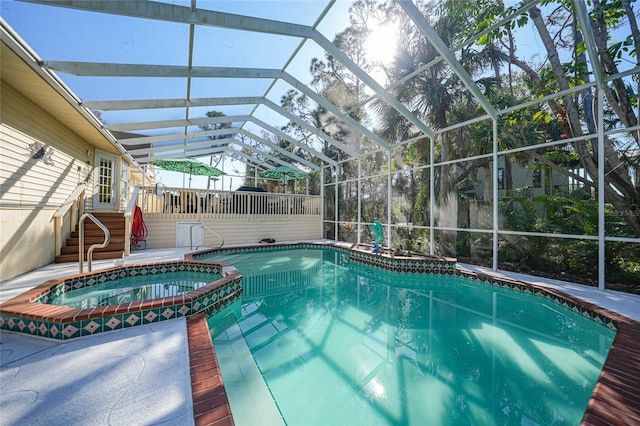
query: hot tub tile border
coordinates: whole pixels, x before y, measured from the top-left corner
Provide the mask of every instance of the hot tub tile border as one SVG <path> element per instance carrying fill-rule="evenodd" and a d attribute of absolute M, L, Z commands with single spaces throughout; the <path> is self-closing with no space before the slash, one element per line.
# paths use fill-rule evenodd
<path fill-rule="evenodd" d="M 130 276 L 166 273 L 170 271 L 198 272 L 222 275 L 223 265 L 190 261 L 171 261 L 126 266 L 66 277 L 58 280 L 50 280 L 33 289 L 0 304 L 0 329 L 18 332 L 58 340 L 67 340 L 109 331 L 194 315 L 224 301 L 230 303 L 238 299 L 242 290 L 242 276 L 235 270 L 226 272 L 224 276 L 184 296 L 174 296 L 146 301 L 127 302 L 122 304 L 88 309 L 78 309 L 46 304 L 54 296 L 73 289 Z"/>
<path fill-rule="evenodd" d="M 180 271 L 185 272 L 192 272 L 218 274 L 222 274 L 222 266 L 215 264 L 204 264 L 200 262 L 168 261 L 145 264 L 137 264 L 97 271 L 80 275 L 73 275 L 57 281 L 54 287 L 48 291 L 44 291 L 40 296 L 39 302 L 47 303 L 54 297 L 59 295 L 64 292 L 82 288 L 99 283 L 104 283 L 118 279 L 143 275 L 155 274 Z"/>

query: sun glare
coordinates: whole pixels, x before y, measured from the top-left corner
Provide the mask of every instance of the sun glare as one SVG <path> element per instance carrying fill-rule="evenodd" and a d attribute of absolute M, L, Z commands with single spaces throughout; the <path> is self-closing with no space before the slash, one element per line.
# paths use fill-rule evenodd
<path fill-rule="evenodd" d="M 371 29 L 365 46 L 365 50 L 368 60 L 374 63 L 388 64 L 392 62 L 397 49 L 398 43 L 397 39 L 398 35 L 397 25 L 394 23 L 380 23 Z"/>

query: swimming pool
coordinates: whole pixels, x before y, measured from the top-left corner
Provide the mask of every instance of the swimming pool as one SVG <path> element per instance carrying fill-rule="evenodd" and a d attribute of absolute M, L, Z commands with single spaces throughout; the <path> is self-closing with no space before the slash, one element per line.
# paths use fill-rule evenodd
<path fill-rule="evenodd" d="M 264 423 L 269 411 L 273 421 L 289 424 L 579 424 L 616 332 L 555 301 L 453 275 L 430 276 L 383 271 L 358 262 L 339 250 L 320 248 L 294 248 L 290 249 L 223 254 L 212 259 L 231 263 L 244 275 L 242 300 L 208 322 L 236 424 Z"/>

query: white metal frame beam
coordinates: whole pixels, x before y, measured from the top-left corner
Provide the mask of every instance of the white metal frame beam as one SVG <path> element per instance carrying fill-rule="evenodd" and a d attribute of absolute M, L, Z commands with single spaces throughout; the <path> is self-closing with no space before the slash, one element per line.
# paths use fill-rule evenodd
<path fill-rule="evenodd" d="M 182 151 L 185 153 L 192 151 L 196 148 L 208 147 L 210 154 L 216 154 L 225 150 L 233 139 L 232 137 L 223 139 L 203 141 L 201 142 L 190 142 L 185 145 L 184 143 L 180 143 L 144 148 L 128 150 L 131 155 L 136 156 L 147 154 L 153 154 L 154 156 L 159 153 L 167 152 Z"/>
<path fill-rule="evenodd" d="M 264 169 L 270 169 L 271 165 L 258 159 L 254 156 L 249 155 L 232 147 L 230 147 L 225 151 L 225 155 L 233 158 L 239 161 L 243 161 L 249 163 L 251 163 L 254 167 L 258 166 Z"/>
<path fill-rule="evenodd" d="M 249 145 L 241 141 L 236 138 L 234 144 L 238 145 L 262 156 L 266 158 L 270 161 L 274 162 L 281 165 L 289 166 L 292 164 L 274 156 L 271 154 L 261 150 L 257 147 Z M 266 142 L 265 145 L 269 146 L 268 141 L 264 141 L 259 137 L 250 133 L 251 132 L 246 132 L 245 136 L 247 136 L 252 139 L 256 141 L 261 143 Z M 298 159 L 292 158 L 292 154 L 285 150 L 283 150 L 283 154 L 293 159 L 298 163 Z M 268 168 L 274 167 L 273 166 L 265 162 L 265 167 Z M 312 165 L 314 170 L 319 166 Z"/>
<path fill-rule="evenodd" d="M 218 129 L 199 132 L 186 134 L 175 134 L 152 136 L 146 136 L 134 138 L 122 139 L 118 140 L 119 143 L 126 145 L 139 145 L 152 144 L 160 142 L 167 142 L 178 141 L 187 142 L 185 140 L 206 137 L 227 135 L 235 133 L 239 130 L 236 128 L 232 128 L 230 129 Z"/>
<path fill-rule="evenodd" d="M 319 152 L 305 144 L 301 143 L 290 136 L 254 117 L 247 115 L 241 116 L 225 116 L 212 118 L 202 119 L 208 122 L 218 123 L 223 122 L 251 122 L 280 138 L 285 140 L 314 156 L 333 166 L 337 164 L 334 160 Z M 166 141 L 179 140 L 184 142 L 188 139 L 211 136 L 216 136 L 232 134 L 243 128 L 225 128 L 193 133 L 179 134 L 122 139 L 118 141 L 125 145 L 140 145 Z M 144 149 L 150 152 L 168 151 L 167 147 L 176 145 L 162 145 L 162 146 Z M 176 124 L 183 123 L 187 120 L 174 120 L 175 123 L 171 122 L 163 124 Z M 203 145 L 211 145 L 212 141 L 198 143 L 198 146 Z M 135 150 L 131 150 L 131 155 L 136 155 L 139 151 Z M 191 142 L 188 146 L 194 146 Z M 168 127 L 177 127 L 172 125 Z"/>
<path fill-rule="evenodd" d="M 314 170 L 319 171 L 321 167 L 306 160 L 288 151 L 283 148 L 278 146 L 263 138 L 245 129 L 236 129 L 238 134 L 242 134 L 260 143 L 269 147 L 273 150 L 278 152 L 287 157 Z"/>
<path fill-rule="evenodd" d="M 446 45 L 424 16 L 411 0 L 395 0 L 426 37 L 427 39 L 452 69 L 490 117 L 495 120 L 497 119 L 497 113 L 494 107 L 484 95 L 468 73 L 462 66 L 453 53 Z"/>
<path fill-rule="evenodd" d="M 228 149 L 228 145 L 219 146 L 214 149 L 209 148 L 205 150 L 185 150 L 184 145 L 180 145 L 178 149 L 174 148 L 170 150 L 163 151 L 154 151 L 151 153 L 146 149 L 141 150 L 129 151 L 132 155 L 154 154 L 143 157 L 136 158 L 139 164 L 146 164 L 160 159 L 177 158 L 192 158 L 205 155 L 218 154 L 222 154 Z M 165 152 L 167 153 L 163 155 L 155 155 L 159 152 L 162 154 Z"/>
<path fill-rule="evenodd" d="M 383 148 L 390 150 L 391 146 L 381 138 L 363 125 L 344 113 L 336 106 L 321 96 L 294 77 L 284 71 L 275 69 L 241 68 L 207 67 L 197 67 L 198 69 L 180 66 L 103 63 L 64 61 L 43 61 L 43 66 L 51 70 L 78 76 L 105 76 L 128 77 L 179 77 L 183 78 L 192 77 L 223 78 L 260 78 L 279 79 L 283 80 L 296 89 L 308 96 L 324 108 L 337 116 L 344 122 L 360 132 Z M 153 102 L 133 101 L 129 106 L 144 105 L 153 108 Z M 88 107 L 100 104 L 95 102 L 82 104 Z M 178 106 L 176 102 L 167 102 L 159 104 Z"/>
<path fill-rule="evenodd" d="M 167 105 L 161 107 L 212 106 L 221 106 L 255 104 L 263 105 L 298 125 L 313 135 L 334 146 L 340 150 L 354 157 L 361 156 L 358 152 L 327 134 L 266 98 L 256 97 L 238 97 L 236 98 L 214 98 L 192 99 L 186 102 L 178 99 L 174 100 L 165 99 L 133 101 L 129 100 L 117 101 L 86 101 L 82 104 L 88 108 L 107 111 L 135 109 L 159 108 L 155 105 Z M 113 131 L 131 131 L 197 125 L 216 124 L 228 122 L 248 121 L 239 119 L 245 116 L 231 116 L 196 118 L 142 122 L 136 122 L 116 124 L 105 124 L 105 129 Z"/>
<path fill-rule="evenodd" d="M 149 1 L 115 2 L 107 0 L 26 0 L 32 2 L 127 16 L 133 17 L 207 26 L 294 37 L 298 38 L 311 39 L 326 51 L 332 55 L 365 84 L 378 93 L 381 98 L 395 109 L 419 129 L 427 135 L 432 136 L 432 130 L 426 124 L 416 117 L 400 102 L 388 92 L 367 73 L 363 70 L 315 28 L 303 25 L 279 21 L 202 9 L 195 9 L 181 6 Z M 390 149 L 389 145 L 384 148 Z"/>

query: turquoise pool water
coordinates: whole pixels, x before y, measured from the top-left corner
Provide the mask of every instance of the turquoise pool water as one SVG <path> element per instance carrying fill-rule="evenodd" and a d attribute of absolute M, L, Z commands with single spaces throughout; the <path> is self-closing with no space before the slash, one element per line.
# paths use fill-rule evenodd
<path fill-rule="evenodd" d="M 236 425 L 257 424 L 317 425 L 578 425 L 616 332 L 545 299 L 452 277 L 421 277 L 384 272 L 350 262 L 347 256 L 328 249 L 294 249 L 214 257 L 215 261 L 230 261 L 243 275 L 244 293 L 240 302 L 208 321 Z"/>
<path fill-rule="evenodd" d="M 160 298 L 183 294 L 205 286 L 221 276 L 209 273 L 179 271 L 181 272 L 168 272 L 160 274 L 141 275 L 134 277 L 125 277 L 62 293 L 47 303 L 82 309 L 100 306 L 104 306 L 130 302 Z"/>

